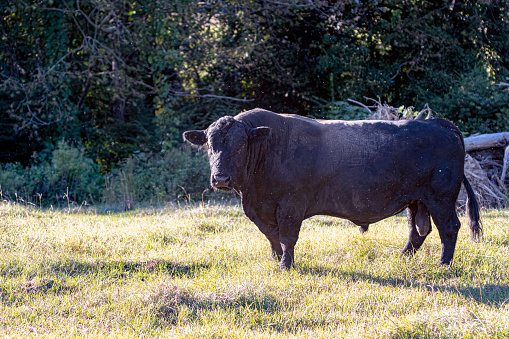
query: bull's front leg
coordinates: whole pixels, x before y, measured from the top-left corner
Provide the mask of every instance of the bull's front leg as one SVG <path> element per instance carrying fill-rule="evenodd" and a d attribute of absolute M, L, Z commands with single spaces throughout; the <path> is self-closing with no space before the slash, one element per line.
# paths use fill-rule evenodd
<path fill-rule="evenodd" d="M 258 228 L 266 237 L 269 240 L 272 252 L 272 256 L 275 260 L 280 261 L 283 255 L 283 250 L 280 242 L 279 235 L 279 230 L 277 225 L 270 225 L 261 221 L 259 218 L 253 218 L 257 221 L 254 222 Z"/>
<path fill-rule="evenodd" d="M 244 210 L 249 219 L 251 220 L 266 237 L 270 243 L 272 252 L 272 256 L 275 260 L 280 261 L 282 257 L 283 251 L 279 239 L 279 230 L 277 225 L 267 223 L 261 220 L 253 209 L 246 205 L 244 205 Z"/>
<path fill-rule="evenodd" d="M 275 260 L 280 261 L 283 255 L 283 251 L 282 247 L 280 243 L 279 234 L 279 230 L 276 224 L 273 226 L 259 222 L 255 223 L 263 234 L 264 234 L 269 241 L 271 246 L 272 256 Z"/>
<path fill-rule="evenodd" d="M 292 268 L 294 265 L 294 248 L 298 238 L 303 218 L 294 204 L 282 204 L 278 206 L 277 213 L 277 221 L 279 229 L 279 239 L 283 253 L 280 262 L 280 270 L 286 270 Z"/>
<path fill-rule="evenodd" d="M 279 241 L 279 234 L 277 233 L 275 234 L 265 234 L 270 243 L 272 251 L 272 256 L 275 260 L 280 261 L 282 258 L 283 254 L 283 250 L 280 242 Z"/>

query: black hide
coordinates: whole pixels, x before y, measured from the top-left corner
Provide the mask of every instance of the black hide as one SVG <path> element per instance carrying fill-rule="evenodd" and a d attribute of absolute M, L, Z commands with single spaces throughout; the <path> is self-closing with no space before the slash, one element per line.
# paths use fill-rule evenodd
<path fill-rule="evenodd" d="M 444 119 L 391 121 L 337 121 L 315 120 L 295 115 L 278 114 L 256 108 L 233 117 L 223 117 L 203 131 L 186 131 L 183 136 L 187 141 L 196 145 L 207 144 L 211 168 L 211 186 L 221 189 L 234 189 L 241 197 L 244 211 L 271 243 L 273 255 L 280 260 L 280 268 L 287 269 L 293 265 L 294 249 L 303 219 L 316 215 L 328 215 L 347 219 L 360 226 L 361 231 L 367 231 L 370 224 L 399 213 L 406 208 L 409 225 L 409 239 L 402 252 L 411 254 L 418 249 L 431 230 L 430 214 L 433 219 L 442 241 L 441 263 L 449 264 L 453 257 L 459 226 L 455 205 L 462 181 L 467 188 L 471 232 L 474 238 L 479 238 L 480 231 L 478 207 L 473 193 L 463 173 L 465 152 L 462 135 L 456 126 Z"/>

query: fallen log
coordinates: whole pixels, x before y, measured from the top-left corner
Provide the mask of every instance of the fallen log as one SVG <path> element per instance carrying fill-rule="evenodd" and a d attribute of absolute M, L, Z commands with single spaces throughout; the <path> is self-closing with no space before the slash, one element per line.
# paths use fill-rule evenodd
<path fill-rule="evenodd" d="M 499 133 L 484 134 L 475 136 L 468 137 L 464 139 L 465 143 L 465 151 L 468 152 L 496 147 L 502 147 L 504 148 L 509 145 L 509 132 L 503 132 Z"/>

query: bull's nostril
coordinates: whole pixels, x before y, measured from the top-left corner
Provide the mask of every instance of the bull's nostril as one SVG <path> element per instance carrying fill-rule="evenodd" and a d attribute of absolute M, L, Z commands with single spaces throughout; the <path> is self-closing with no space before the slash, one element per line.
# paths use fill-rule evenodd
<path fill-rule="evenodd" d="M 215 186 L 220 187 L 229 186 L 230 184 L 231 179 L 230 176 L 225 176 L 215 175 L 213 178 L 213 182 Z"/>

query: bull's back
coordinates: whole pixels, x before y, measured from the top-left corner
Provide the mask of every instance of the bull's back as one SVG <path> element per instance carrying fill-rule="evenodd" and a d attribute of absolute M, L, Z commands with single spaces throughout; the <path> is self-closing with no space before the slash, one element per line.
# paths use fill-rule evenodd
<path fill-rule="evenodd" d="M 346 171 L 354 175 L 361 172 L 375 176 L 385 174 L 389 171 L 397 172 L 402 171 L 418 175 L 430 170 L 434 166 L 445 163 L 463 162 L 464 148 L 461 134 L 456 133 L 457 129 L 452 124 L 445 127 L 441 124 L 448 121 L 438 120 L 383 122 L 374 121 L 348 122 L 330 122 L 323 126 L 321 141 L 323 148 L 323 156 L 325 163 L 321 166 L 334 173 Z"/>

